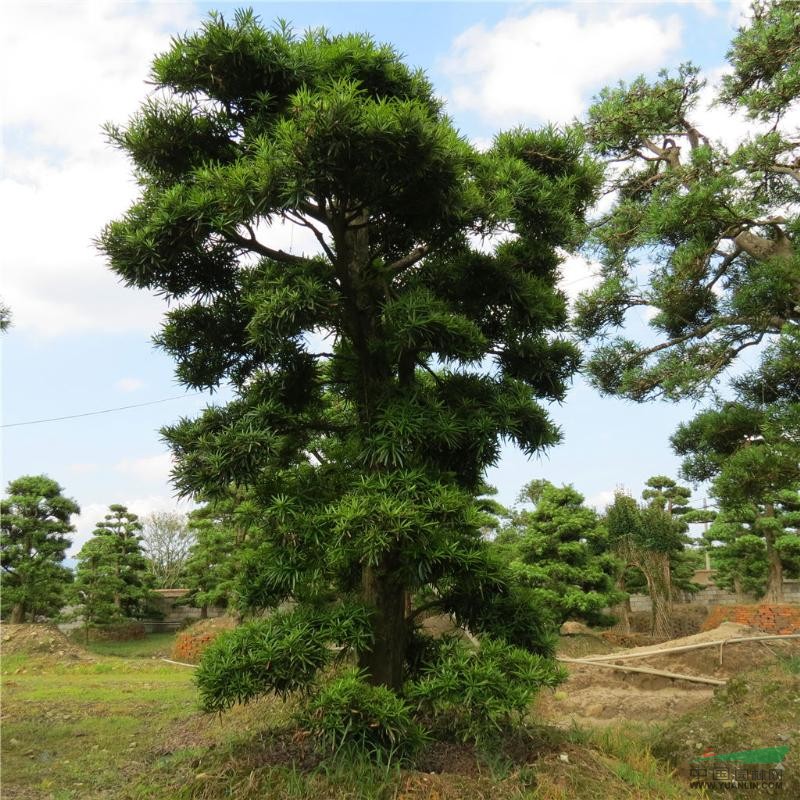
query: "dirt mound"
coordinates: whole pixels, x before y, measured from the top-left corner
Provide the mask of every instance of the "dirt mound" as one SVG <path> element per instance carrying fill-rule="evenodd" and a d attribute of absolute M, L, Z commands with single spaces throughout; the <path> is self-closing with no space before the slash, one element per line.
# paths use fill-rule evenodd
<path fill-rule="evenodd" d="M 45 623 L 36 624 L 3 624 L 0 628 L 0 648 L 4 655 L 24 654 L 37 656 L 50 655 L 68 659 L 79 659 L 87 657 L 84 652 L 70 643 L 66 636 L 54 625 Z"/>
<path fill-rule="evenodd" d="M 234 616 L 222 616 L 198 620 L 182 630 L 181 633 L 189 633 L 193 635 L 200 635 L 213 632 L 217 632 L 234 628 L 240 623 Z"/>
<path fill-rule="evenodd" d="M 640 646 L 655 645 L 667 641 L 662 637 L 654 637 L 648 634 L 642 633 L 624 633 L 612 630 L 603 631 L 599 634 L 604 641 L 618 649 L 621 648 L 634 648 Z"/>
<path fill-rule="evenodd" d="M 239 623 L 236 618 L 229 616 L 222 616 L 196 622 L 177 635 L 172 652 L 172 659 L 188 663 L 198 663 L 204 650 L 222 633 L 236 627 Z"/>

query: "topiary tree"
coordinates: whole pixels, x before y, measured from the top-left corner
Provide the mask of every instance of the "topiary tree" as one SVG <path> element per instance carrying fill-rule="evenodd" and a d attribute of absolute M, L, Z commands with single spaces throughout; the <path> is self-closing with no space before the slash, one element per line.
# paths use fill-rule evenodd
<path fill-rule="evenodd" d="M 140 533 L 142 526 L 137 517 L 123 505 L 116 504 L 109 506 L 110 513 L 97 523 L 92 536 L 84 545 L 78 555 L 73 595 L 86 625 L 110 623 L 128 618 L 141 616 L 151 595 L 147 561 L 142 551 Z"/>
<path fill-rule="evenodd" d="M 792 564 L 797 541 L 796 532 L 800 518 L 796 513 L 800 484 L 800 327 L 786 331 L 778 342 L 764 351 L 760 366 L 739 377 L 734 383 L 735 397 L 715 405 L 679 427 L 671 439 L 674 451 L 683 457 L 682 473 L 691 480 L 712 480 L 711 492 L 718 500 L 721 513 L 719 531 L 724 545 L 731 546 L 738 535 L 762 537 L 767 563 L 766 598 L 779 603 L 783 597 L 784 552 Z M 749 553 L 755 553 L 753 542 L 747 545 Z"/>
<path fill-rule="evenodd" d="M 104 230 L 99 244 L 124 282 L 158 292 L 177 301 L 157 341 L 176 359 L 179 380 L 192 387 L 231 386 L 235 399 L 164 430 L 176 456 L 175 479 L 180 492 L 215 498 L 236 487 L 250 492 L 260 520 L 240 576 L 239 595 L 246 608 L 276 607 L 289 598 L 296 607 L 222 637 L 204 659 L 198 677 L 207 707 L 217 707 L 264 692 L 305 688 L 333 655 L 330 643 L 354 653 L 368 681 L 400 692 L 412 639 L 406 596 L 426 589 L 464 625 L 542 647 L 536 609 L 524 604 L 480 535 L 481 514 L 473 500 L 504 436 L 530 454 L 557 443 L 560 434 L 536 399 L 562 399 L 579 356 L 565 336 L 566 298 L 556 290 L 561 249 L 575 246 L 584 234 L 583 213 L 595 199 L 599 172 L 586 157 L 579 130 L 517 130 L 499 135 L 483 154 L 459 136 L 423 73 L 408 68 L 393 49 L 362 35 L 333 36 L 317 29 L 298 39 L 286 26 L 266 31 L 251 12 L 237 12 L 232 23 L 214 13 L 199 32 L 179 37 L 154 63 L 152 79 L 161 99 L 149 101 L 125 128 L 110 127 L 110 137 L 133 161 L 142 190 L 138 203 Z M 284 221 L 310 236 L 317 251 L 289 252 L 275 239 Z"/>
<path fill-rule="evenodd" d="M 18 624 L 34 618 L 37 614 L 50 615 L 58 613 L 64 603 L 64 592 L 73 577 L 71 571 L 62 564 L 71 541 L 66 535 L 76 530 L 70 523 L 71 516 L 81 512 L 74 500 L 64 497 L 62 486 L 46 476 L 24 476 L 8 483 L 7 497 L 0 502 L 0 565 L 2 569 L 2 604 L 5 612 L 10 609 L 9 622 Z"/>
<path fill-rule="evenodd" d="M 796 44 L 800 34 L 800 17 L 795 0 L 775 0 L 753 3 L 751 20 L 735 37 L 728 55 L 730 68 L 717 95 L 717 102 L 754 119 L 746 139 L 731 148 L 708 138 L 698 127 L 697 108 L 705 83 L 696 67 L 685 63 L 675 72 L 663 71 L 654 82 L 643 78 L 603 90 L 589 111 L 585 129 L 593 151 L 609 163 L 607 189 L 616 200 L 594 229 L 594 244 L 601 261 L 602 280 L 598 287 L 582 295 L 577 305 L 577 326 L 585 336 L 604 335 L 624 325 L 627 311 L 644 306 L 656 311 L 649 324 L 657 340 L 644 343 L 620 336 L 600 344 L 588 363 L 589 373 L 599 390 L 638 400 L 702 395 L 742 351 L 779 336 L 786 326 L 796 326 L 800 320 L 800 265 L 797 244 L 800 179 L 798 138 L 789 120 L 800 98 L 800 58 Z M 644 258 L 652 265 L 641 278 L 638 262 Z"/>
<path fill-rule="evenodd" d="M 504 549 L 512 571 L 521 584 L 532 589 L 536 605 L 549 611 L 558 625 L 570 618 L 580 618 L 591 624 L 608 623 L 608 618 L 601 611 L 624 600 L 626 595 L 615 588 L 615 576 L 620 568 L 618 560 L 609 550 L 607 535 L 596 512 L 583 504 L 584 497 L 571 486 L 557 487 L 546 481 L 538 480 L 527 484 L 520 493 L 520 499 L 536 504 L 534 510 L 515 511 L 510 525 L 502 530 L 497 539 L 498 546 Z"/>

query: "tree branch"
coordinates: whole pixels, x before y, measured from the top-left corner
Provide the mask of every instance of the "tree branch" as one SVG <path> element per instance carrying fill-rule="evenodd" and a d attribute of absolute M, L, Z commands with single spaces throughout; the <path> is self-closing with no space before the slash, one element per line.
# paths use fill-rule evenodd
<path fill-rule="evenodd" d="M 223 235 L 234 243 L 250 251 L 283 263 L 297 265 L 308 263 L 308 258 L 293 255 L 282 250 L 277 250 L 268 247 L 259 242 L 255 237 L 251 229 L 251 237 L 245 237 L 238 233 L 232 231 L 228 231 Z"/>
<path fill-rule="evenodd" d="M 780 174 L 787 174 L 800 184 L 800 171 L 791 167 L 783 165 L 775 165 L 767 168 L 767 171 Z"/>
<path fill-rule="evenodd" d="M 321 231 L 320 231 L 307 220 L 298 214 L 289 210 L 285 212 L 285 215 L 298 224 L 311 230 L 323 249 L 330 261 L 334 264 L 335 258 L 335 254 L 327 244 Z"/>
<path fill-rule="evenodd" d="M 428 253 L 430 249 L 428 245 L 421 245 L 416 248 L 410 253 L 387 266 L 386 271 L 392 275 L 396 275 L 401 271 L 419 261 Z"/>

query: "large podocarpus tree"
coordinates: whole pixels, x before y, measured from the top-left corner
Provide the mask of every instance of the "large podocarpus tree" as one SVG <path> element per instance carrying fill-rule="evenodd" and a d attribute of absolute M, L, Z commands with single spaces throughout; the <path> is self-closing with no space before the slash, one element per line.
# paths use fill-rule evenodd
<path fill-rule="evenodd" d="M 232 24 L 213 14 L 199 32 L 178 38 L 154 63 L 152 80 L 161 93 L 149 100 L 124 129 L 110 128 L 111 137 L 133 160 L 142 188 L 141 200 L 102 233 L 101 245 L 116 273 L 128 284 L 156 291 L 175 301 L 158 341 L 176 359 L 179 378 L 190 387 L 234 386 L 235 400 L 165 430 L 177 458 L 176 483 L 184 493 L 225 494 L 231 485 L 250 488 L 262 519 L 242 574 L 241 596 L 252 606 L 274 606 L 291 597 L 297 606 L 239 634 L 260 643 L 256 660 L 244 644 L 205 668 L 207 696 L 244 699 L 260 691 L 301 687 L 330 656 L 329 642 L 355 651 L 371 682 L 400 688 L 410 638 L 406 594 L 427 588 L 441 607 L 475 630 L 514 617 L 494 604 L 509 595 L 501 570 L 488 556 L 473 498 L 486 467 L 496 462 L 502 437 L 531 454 L 556 443 L 560 434 L 536 399 L 561 400 L 579 359 L 575 347 L 557 334 L 566 325 L 566 300 L 554 287 L 559 274 L 558 247 L 570 247 L 582 234 L 582 215 L 595 196 L 598 172 L 584 156 L 578 132 L 516 130 L 498 136 L 490 150 L 481 154 L 457 133 L 424 75 L 405 66 L 395 51 L 362 35 L 333 36 L 319 29 L 296 39 L 288 29 L 266 30 L 250 12 L 238 12 Z M 289 252 L 275 241 L 284 221 L 314 235 L 317 254 Z M 481 246 L 482 238 L 502 234 L 506 241 L 490 250 Z"/>

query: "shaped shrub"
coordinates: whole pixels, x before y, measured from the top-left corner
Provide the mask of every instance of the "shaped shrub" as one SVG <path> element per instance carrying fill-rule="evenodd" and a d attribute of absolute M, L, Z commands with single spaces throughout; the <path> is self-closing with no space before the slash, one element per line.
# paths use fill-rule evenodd
<path fill-rule="evenodd" d="M 520 724 L 538 690 L 544 686 L 554 687 L 565 679 L 567 673 L 553 661 L 501 641 L 484 638 L 478 648 L 473 648 L 455 639 L 443 640 L 434 661 L 421 666 L 418 679 L 407 684 L 405 692 L 407 700 L 416 706 L 419 713 L 438 734 L 454 734 L 462 740 L 484 743 L 499 732 Z"/>
<path fill-rule="evenodd" d="M 413 708 L 388 688 L 366 684 L 362 671 L 352 668 L 323 687 L 308 703 L 301 717 L 302 724 L 318 741 L 324 750 L 335 753 L 343 749 L 354 749 L 373 758 L 403 759 L 413 755 L 428 739 L 424 729 L 413 719 Z"/>

